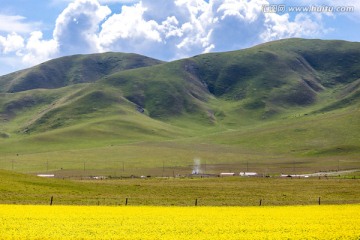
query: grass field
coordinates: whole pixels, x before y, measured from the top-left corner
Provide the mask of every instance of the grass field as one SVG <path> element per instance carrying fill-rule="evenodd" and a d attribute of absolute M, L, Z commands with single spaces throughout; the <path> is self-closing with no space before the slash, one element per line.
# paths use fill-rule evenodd
<path fill-rule="evenodd" d="M 258 206 L 261 200 L 261 205 L 317 205 L 320 196 L 322 204 L 343 204 L 360 203 L 360 178 L 354 178 L 309 178 L 305 179 L 273 178 L 242 178 L 238 177 L 212 178 L 161 178 L 137 179 L 78 180 L 46 179 L 37 177 L 5 171 L 0 171 L 0 204 L 28 204 L 45 205 L 50 204 L 50 198 L 53 197 L 53 205 L 125 205 L 127 200 L 127 205 L 186 206 L 194 206 L 196 201 L 198 206 Z"/>
<path fill-rule="evenodd" d="M 38 206 L 22 206 L 0 205 L 0 231 L 2 239 L 128 239 L 247 239 L 337 239 L 356 240 L 360 238 L 360 220 L 358 216 L 360 205 L 318 206 L 259 207 L 127 207 L 104 207 Z"/>
<path fill-rule="evenodd" d="M 322 171 L 360 169 L 359 153 L 360 149 L 358 134 L 360 125 L 358 121 L 360 112 L 354 108 L 350 108 L 329 113 L 312 116 L 297 116 L 246 126 L 233 128 L 221 126 L 210 128 L 202 127 L 196 130 L 179 126 L 148 119 L 142 116 L 125 116 L 120 119 L 113 117 L 108 117 L 101 122 L 96 122 L 23 138 L 17 138 L 0 140 L 0 168 L 25 173 L 54 173 L 60 177 L 75 176 L 102 175 L 115 177 L 136 175 L 167 176 L 191 173 L 195 158 L 199 158 L 206 173 L 218 174 L 224 172 L 254 171 L 263 174 L 277 174 L 284 173 L 288 174 L 307 173 Z"/>

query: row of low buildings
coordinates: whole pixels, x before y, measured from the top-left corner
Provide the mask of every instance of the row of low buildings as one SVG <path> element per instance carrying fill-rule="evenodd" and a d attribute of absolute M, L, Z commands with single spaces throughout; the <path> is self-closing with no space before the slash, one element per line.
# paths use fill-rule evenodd
<path fill-rule="evenodd" d="M 254 177 L 259 176 L 258 173 L 254 172 L 240 172 L 239 174 L 235 173 L 220 173 L 220 177 L 231 176 L 242 176 L 246 177 L 244 176 Z"/>

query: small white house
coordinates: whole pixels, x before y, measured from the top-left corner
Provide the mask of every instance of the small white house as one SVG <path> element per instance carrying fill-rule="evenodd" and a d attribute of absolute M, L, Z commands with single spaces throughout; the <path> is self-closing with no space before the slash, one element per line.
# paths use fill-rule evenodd
<path fill-rule="evenodd" d="M 38 177 L 50 178 L 54 178 L 56 176 L 53 174 L 37 174 Z"/>
<path fill-rule="evenodd" d="M 239 175 L 242 176 L 256 176 L 259 175 L 255 172 L 240 172 Z"/>
<path fill-rule="evenodd" d="M 94 178 L 92 179 L 99 180 L 103 180 L 108 178 L 104 176 L 95 176 L 91 178 Z"/>
<path fill-rule="evenodd" d="M 221 178 L 222 177 L 231 176 L 235 176 L 235 173 L 220 173 Z"/>

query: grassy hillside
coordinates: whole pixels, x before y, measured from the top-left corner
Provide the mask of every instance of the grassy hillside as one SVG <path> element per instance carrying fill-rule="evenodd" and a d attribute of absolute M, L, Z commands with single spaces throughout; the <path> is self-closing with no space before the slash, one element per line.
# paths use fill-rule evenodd
<path fill-rule="evenodd" d="M 358 137 L 359 127 L 358 121 L 360 112 L 352 108 L 349 108 L 322 114 L 312 115 L 298 114 L 287 118 L 224 130 L 219 127 L 204 128 L 196 130 L 182 128 L 154 120 L 150 122 L 146 116 L 129 115 L 127 119 L 115 117 L 77 125 L 76 126 L 23 137 L 13 137 L 1 140 L 1 149 L 0 164 L 1 168 L 23 172 L 49 172 L 61 176 L 80 176 L 97 175 L 126 176 L 135 175 L 170 176 L 191 173 L 196 158 L 201 160 L 202 170 L 207 173 L 253 171 L 263 174 L 273 174 L 286 173 L 290 174 L 309 173 L 317 171 L 334 171 L 352 169 L 359 169 L 359 141 Z"/>
<path fill-rule="evenodd" d="M 349 105 L 359 101 L 359 88 L 360 68 L 359 63 L 360 55 L 359 44 L 339 41 L 331 41 L 291 39 L 261 45 L 249 49 L 225 53 L 214 53 L 201 55 L 196 57 L 133 71 L 120 72 L 107 78 L 104 82 L 125 91 L 125 97 L 148 110 L 151 116 L 158 118 L 179 115 L 186 113 L 192 114 L 197 113 L 207 117 L 212 123 L 217 121 L 216 114 L 223 115 L 224 113 L 209 103 L 213 96 L 231 102 L 235 102 L 239 104 L 238 108 L 259 114 L 259 117 L 267 118 L 295 107 L 306 107 L 318 105 L 325 99 L 327 103 L 332 102 L 331 109 L 341 108 L 345 104 Z"/>
<path fill-rule="evenodd" d="M 35 67 L 0 77 L 0 92 L 19 92 L 28 90 L 41 88 L 50 89 L 58 88 L 74 84 L 82 83 L 93 82 L 104 76 L 123 70 L 137 68 L 159 64 L 161 61 L 136 54 L 116 53 L 102 53 L 104 54 L 79 55 L 64 57 L 46 62 Z"/>
<path fill-rule="evenodd" d="M 71 175 L 105 174 L 110 175 L 162 175 L 185 174 L 192 171 L 194 157 L 206 162 L 206 172 L 239 171 L 248 168 L 263 173 L 304 172 L 360 168 L 360 141 L 358 137 L 360 130 L 360 87 L 360 52 L 359 43 L 313 40 L 289 39 L 269 43 L 238 51 L 206 54 L 187 59 L 166 63 L 136 55 L 110 53 L 86 56 L 74 56 L 51 61 L 30 69 L 0 78 L 0 168 L 25 172 L 49 171 L 66 176 Z M 19 78 L 24 74 L 35 72 L 42 68 L 55 68 L 60 72 L 44 78 Z M 81 73 L 82 78 L 76 78 L 76 73 Z M 32 79 L 38 81 L 40 85 L 35 84 Z"/>
<path fill-rule="evenodd" d="M 198 77 L 209 85 L 209 90 L 217 96 L 224 96 L 229 99 L 237 99 L 235 100 L 250 98 L 261 101 L 265 104 L 276 103 L 276 105 L 308 105 L 316 101 L 316 95 L 324 89 L 333 87 L 343 83 L 351 83 L 359 78 L 360 67 L 359 65 L 360 51 L 358 47 L 359 43 L 352 43 L 339 41 L 306 40 L 302 39 L 290 39 L 268 43 L 244 50 L 225 53 L 216 53 L 203 55 L 193 58 L 198 65 Z M 254 104 L 254 107 L 258 107 L 262 104 Z"/>

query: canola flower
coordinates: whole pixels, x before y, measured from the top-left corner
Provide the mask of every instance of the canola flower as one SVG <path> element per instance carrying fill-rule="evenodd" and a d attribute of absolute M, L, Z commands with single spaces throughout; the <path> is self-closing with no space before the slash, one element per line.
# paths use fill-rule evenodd
<path fill-rule="evenodd" d="M 0 205 L 0 239 L 133 239 L 223 239 L 352 239 L 356 240 L 360 239 L 360 205 L 316 206 L 253 207 L 132 207 L 128 206 L 116 207 L 82 206 L 34 206 Z"/>

